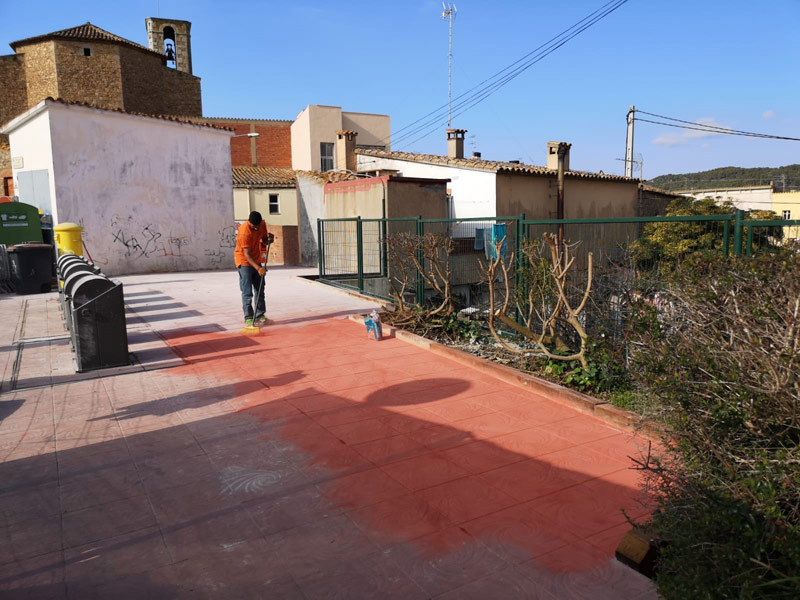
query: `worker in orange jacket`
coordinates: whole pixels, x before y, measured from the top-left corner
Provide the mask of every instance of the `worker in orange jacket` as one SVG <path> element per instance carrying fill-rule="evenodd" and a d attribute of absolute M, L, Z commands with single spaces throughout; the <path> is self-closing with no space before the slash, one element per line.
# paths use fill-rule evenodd
<path fill-rule="evenodd" d="M 273 234 L 267 232 L 266 224 L 258 211 L 251 211 L 247 221 L 238 228 L 234 257 L 239 276 L 240 286 L 245 323 L 249 326 L 267 323 L 264 284 L 265 269 L 266 262 L 262 265 L 260 261 L 262 244 L 271 244 L 274 239 Z M 253 302 L 254 294 L 256 296 L 254 309 Z"/>

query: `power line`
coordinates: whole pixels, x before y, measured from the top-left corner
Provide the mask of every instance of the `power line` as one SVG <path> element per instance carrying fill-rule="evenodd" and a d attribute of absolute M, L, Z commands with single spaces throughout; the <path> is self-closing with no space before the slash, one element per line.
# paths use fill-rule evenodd
<path fill-rule="evenodd" d="M 608 4 L 612 4 L 618 0 L 612 0 L 612 1 L 582 19 L 578 22 L 541 45 L 513 63 L 464 92 L 455 98 L 458 100 L 466 96 L 471 92 L 498 77 L 516 65 L 522 62 L 535 53 L 541 50 L 547 46 L 604 9 Z M 409 124 L 394 132 L 394 136 L 415 125 L 421 121 L 441 111 L 449 105 L 444 104 Z M 387 138 L 381 141 L 387 141 Z"/>
<path fill-rule="evenodd" d="M 693 130 L 701 131 L 710 133 L 769 139 L 775 139 L 791 141 L 800 141 L 800 138 L 750 132 L 712 125 L 708 125 L 650 113 L 644 111 L 636 110 L 635 113 L 639 113 L 666 120 L 674 121 L 677 123 L 669 123 L 639 118 L 634 115 L 634 120 L 665 126 Z"/>
<path fill-rule="evenodd" d="M 497 81 L 484 87 L 457 105 L 464 108 L 453 116 L 457 117 L 477 105 L 514 79 L 532 66 L 605 17 L 606 17 L 629 0 L 616 0 L 615 2 L 611 2 L 565 31 L 569 31 L 580 25 L 577 30 L 563 37 L 564 32 L 546 44 L 546 49 L 536 54 L 535 50 L 526 57 L 534 53 L 534 57 L 528 60 Z M 440 119 L 434 118 L 427 123 L 432 128 L 406 145 L 411 145 L 431 134 L 440 124 Z M 409 138 L 414 133 L 409 133 L 402 137 Z M 425 125 L 417 127 L 417 131 L 423 129 Z M 609 4 L 613 4 L 611 8 L 606 8 Z M 588 20 L 585 24 L 579 25 Z"/>
<path fill-rule="evenodd" d="M 452 116 L 458 116 L 484 100 L 531 67 L 575 37 L 625 4 L 629 0 L 612 0 L 524 56 L 513 63 L 457 97 L 456 109 L 462 109 Z M 410 130 L 393 140 L 393 144 L 401 142 L 410 145 L 430 135 L 435 127 L 439 127 L 443 119 L 443 109 L 447 109 L 449 105 L 444 105 L 397 131 L 395 135 L 401 131 Z M 410 138 L 421 133 L 425 132 L 410 142 L 405 142 Z"/>

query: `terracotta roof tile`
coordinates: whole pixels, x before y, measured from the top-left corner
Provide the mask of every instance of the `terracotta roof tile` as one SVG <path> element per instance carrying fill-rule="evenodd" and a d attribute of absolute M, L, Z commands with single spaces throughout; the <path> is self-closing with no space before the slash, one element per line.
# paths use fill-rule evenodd
<path fill-rule="evenodd" d="M 141 116 L 156 119 L 180 123 L 200 126 L 208 128 L 233 132 L 233 129 L 216 124 L 203 121 L 202 117 L 151 114 L 127 111 L 122 109 L 99 106 L 83 102 L 71 102 L 60 99 L 55 99 L 49 96 L 44 102 L 56 103 L 68 106 L 79 106 L 99 110 L 137 116 Z"/>
<path fill-rule="evenodd" d="M 661 188 L 645 184 L 646 183 L 640 183 L 639 188 L 644 191 L 652 192 L 677 197 L 682 196 L 679 193 Z"/>
<path fill-rule="evenodd" d="M 305 176 L 316 180 L 323 183 L 337 183 L 337 182 L 354 180 L 359 178 L 358 176 L 348 172 L 340 171 L 296 171 L 297 175 Z"/>
<path fill-rule="evenodd" d="M 294 187 L 296 182 L 295 173 L 291 168 L 273 167 L 233 167 L 233 187 Z"/>
<path fill-rule="evenodd" d="M 447 156 L 390 151 L 385 151 L 370 149 L 356 148 L 356 154 L 421 163 L 447 166 L 493 172 L 513 172 L 526 174 L 552 176 L 557 174 L 556 170 L 540 166 L 502 161 L 494 161 L 477 158 L 451 158 Z M 635 179 L 616 175 L 570 170 L 565 175 L 578 178 L 620 181 L 636 181 Z"/>
<path fill-rule="evenodd" d="M 113 34 L 88 22 L 84 24 L 66 29 L 32 37 L 10 43 L 11 48 L 15 50 L 19 46 L 55 38 L 61 39 L 78 40 L 105 41 L 119 43 L 147 51 L 163 57 L 163 54 L 154 50 Z"/>
<path fill-rule="evenodd" d="M 250 118 L 236 117 L 202 117 L 211 122 L 225 122 L 260 123 L 282 125 L 290 125 L 294 122 L 292 120 L 278 119 Z"/>

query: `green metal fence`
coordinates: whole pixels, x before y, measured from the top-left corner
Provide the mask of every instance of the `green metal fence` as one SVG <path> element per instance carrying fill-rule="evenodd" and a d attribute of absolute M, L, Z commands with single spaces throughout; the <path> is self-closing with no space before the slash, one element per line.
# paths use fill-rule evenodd
<path fill-rule="evenodd" d="M 394 300 L 400 292 L 406 301 L 420 305 L 435 292 L 419 271 L 428 269 L 440 253 L 442 262 L 447 259 L 450 283 L 462 306 L 479 308 L 485 304 L 486 285 L 483 268 L 495 250 L 495 243 L 502 239 L 501 253 L 510 275 L 516 277 L 524 243 L 552 233 L 576 246 L 572 253 L 576 259 L 574 270 L 577 289 L 589 252 L 593 254 L 595 276 L 601 282 L 626 270 L 625 261 L 630 259 L 630 249 L 636 248 L 640 263 L 627 269 L 628 275 L 650 261 L 649 266 L 654 272 L 671 265 L 676 257 L 662 251 L 673 240 L 681 240 L 675 255 L 701 251 L 713 251 L 735 256 L 750 256 L 780 246 L 800 249 L 800 221 L 769 221 L 745 220 L 742 210 L 731 214 L 717 215 L 565 220 L 526 220 L 525 215 L 458 219 L 393 218 L 389 219 L 330 219 L 318 221 L 319 280 L 384 300 Z M 450 245 L 444 257 L 444 250 L 432 250 L 412 245 L 416 241 L 435 238 Z M 414 256 L 400 257 L 394 246 L 403 242 Z M 648 248 L 647 242 L 654 239 L 660 240 L 661 250 Z M 517 258 L 514 264 L 510 264 L 511 255 Z"/>

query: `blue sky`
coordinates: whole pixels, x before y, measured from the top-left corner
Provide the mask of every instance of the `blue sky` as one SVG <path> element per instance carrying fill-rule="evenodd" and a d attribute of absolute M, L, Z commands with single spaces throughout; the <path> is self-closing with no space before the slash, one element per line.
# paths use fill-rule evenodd
<path fill-rule="evenodd" d="M 762 3 L 740 0 L 629 0 L 617 10 L 546 57 L 480 103 L 453 119 L 452 126 L 468 130 L 466 152 L 481 151 L 483 158 L 544 164 L 547 140 L 572 142 L 571 168 L 622 174 L 628 106 L 660 115 L 739 130 L 800 138 L 800 35 L 800 0 L 771 0 Z M 292 119 L 308 104 L 338 105 L 349 111 L 390 114 L 396 150 L 445 154 L 446 117 L 420 133 L 433 132 L 420 140 L 401 140 L 402 128 L 448 103 L 448 24 L 441 19 L 442 3 L 434 0 L 321 2 L 315 0 L 275 1 L 169 0 L 133 2 L 0 1 L 3 20 L 2 44 L 88 22 L 146 46 L 145 17 L 159 16 L 192 21 L 193 73 L 201 77 L 205 116 Z M 453 97 L 469 90 L 605 5 L 609 0 L 537 1 L 461 0 L 453 26 Z M 645 178 L 729 166 L 780 166 L 800 162 L 800 142 L 706 134 L 636 121 L 635 152 L 641 159 Z"/>

